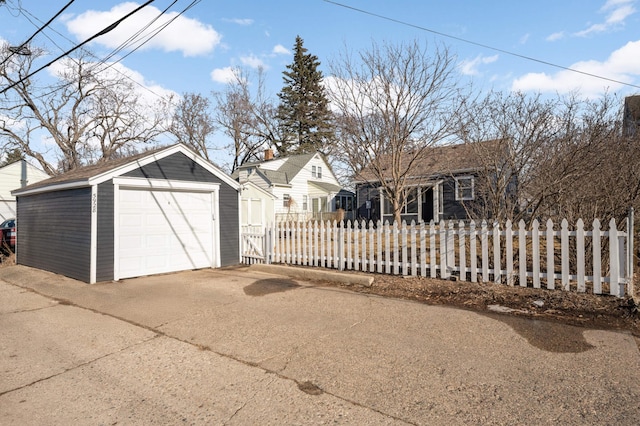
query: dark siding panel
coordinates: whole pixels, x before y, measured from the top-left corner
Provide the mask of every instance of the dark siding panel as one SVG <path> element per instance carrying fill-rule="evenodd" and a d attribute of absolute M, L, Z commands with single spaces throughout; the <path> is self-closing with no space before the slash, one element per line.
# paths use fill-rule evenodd
<path fill-rule="evenodd" d="M 154 179 L 167 179 L 187 181 L 206 182 L 221 182 L 218 178 L 196 163 L 182 153 L 177 153 L 127 173 L 123 176 L 134 177 L 138 177 Z"/>
<path fill-rule="evenodd" d="M 238 192 L 228 185 L 222 184 L 220 188 L 219 201 L 220 227 L 220 236 L 221 266 L 227 266 L 239 264 L 239 232 L 238 197 Z"/>
<path fill-rule="evenodd" d="M 461 201 L 457 201 L 455 198 L 455 180 L 452 178 L 447 178 L 443 183 L 443 219 L 447 220 L 454 219 L 466 219 L 467 217 L 466 211 Z"/>
<path fill-rule="evenodd" d="M 96 281 L 108 281 L 113 280 L 114 274 L 114 190 L 113 181 L 111 180 L 98 185 L 97 237 L 97 258 Z"/>
<path fill-rule="evenodd" d="M 18 250 L 17 263 L 46 270 L 68 276 L 82 281 L 89 282 L 90 276 L 91 188 L 83 188 L 26 196 L 18 197 Z"/>
<path fill-rule="evenodd" d="M 377 184 L 366 183 L 357 185 L 356 190 L 358 206 L 357 207 L 357 214 L 358 218 L 362 218 L 376 222 L 380 220 L 379 207 L 380 200 L 379 197 L 379 190 Z M 366 209 L 366 202 L 370 200 L 370 209 Z"/>
<path fill-rule="evenodd" d="M 221 265 L 226 266 L 234 265 L 239 263 L 239 242 L 238 193 L 235 189 L 183 154 L 177 153 L 127 173 L 123 176 L 156 179 L 162 179 L 216 183 L 220 183 L 219 205 L 220 219 L 220 233 Z"/>

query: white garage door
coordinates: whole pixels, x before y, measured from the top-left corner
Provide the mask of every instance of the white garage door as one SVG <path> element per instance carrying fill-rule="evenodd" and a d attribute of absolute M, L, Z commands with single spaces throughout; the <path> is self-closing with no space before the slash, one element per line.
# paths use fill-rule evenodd
<path fill-rule="evenodd" d="M 213 246 L 212 193 L 194 192 L 163 191 L 143 189 L 119 189 L 118 214 L 116 245 L 116 253 L 118 265 L 118 277 L 123 278 L 209 267 L 213 266 Z"/>

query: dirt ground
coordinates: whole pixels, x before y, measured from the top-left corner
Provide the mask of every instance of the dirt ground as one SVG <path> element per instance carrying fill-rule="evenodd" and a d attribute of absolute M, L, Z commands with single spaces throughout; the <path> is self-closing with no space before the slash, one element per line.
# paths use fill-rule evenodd
<path fill-rule="evenodd" d="M 413 300 L 423 303 L 435 305 L 448 305 L 481 312 L 492 311 L 500 312 L 510 315 L 539 318 L 595 328 L 627 330 L 640 339 L 640 316 L 639 307 L 632 297 L 619 298 L 614 296 L 590 294 L 555 290 L 516 287 L 492 283 L 476 283 L 435 279 L 419 277 L 408 277 L 385 275 L 376 275 L 371 287 L 347 285 L 323 282 L 322 285 L 348 288 L 354 291 L 370 294 Z M 636 301 L 640 300 L 636 291 Z"/>

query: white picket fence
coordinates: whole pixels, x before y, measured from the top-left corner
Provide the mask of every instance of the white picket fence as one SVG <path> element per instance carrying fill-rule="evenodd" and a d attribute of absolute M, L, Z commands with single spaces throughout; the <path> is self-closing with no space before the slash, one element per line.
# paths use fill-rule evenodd
<path fill-rule="evenodd" d="M 600 294 L 606 293 L 620 297 L 633 292 L 633 235 L 625 231 L 631 229 L 634 217 L 630 214 L 624 231 L 618 230 L 613 219 L 609 222 L 608 228 L 603 230 L 599 221 L 595 220 L 590 229 L 585 229 L 583 221 L 579 220 L 571 231 L 567 221 L 563 220 L 558 230 L 550 219 L 542 229 L 538 221 L 534 221 L 530 230 L 521 220 L 515 228 L 509 220 L 505 225 L 469 222 L 442 222 L 438 224 L 396 224 L 365 222 L 347 222 L 345 226 L 335 222 L 292 222 L 272 224 L 263 231 L 243 232 L 243 263 L 278 263 L 378 273 L 449 279 L 453 275 L 462 280 L 502 283 L 527 287 L 570 290 Z"/>

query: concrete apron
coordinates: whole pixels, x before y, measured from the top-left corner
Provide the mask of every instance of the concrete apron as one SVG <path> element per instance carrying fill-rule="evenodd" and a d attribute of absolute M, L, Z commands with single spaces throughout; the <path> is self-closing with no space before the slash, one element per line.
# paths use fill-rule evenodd
<path fill-rule="evenodd" d="M 310 424 L 334 422 L 348 424 L 448 424 L 489 423 L 640 424 L 640 353 L 630 334 L 581 328 L 473 312 L 364 295 L 248 270 L 204 270 L 91 285 L 18 265 L 0 271 L 0 324 L 0 416 L 6 424 L 132 423 L 261 424 Z"/>

